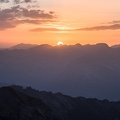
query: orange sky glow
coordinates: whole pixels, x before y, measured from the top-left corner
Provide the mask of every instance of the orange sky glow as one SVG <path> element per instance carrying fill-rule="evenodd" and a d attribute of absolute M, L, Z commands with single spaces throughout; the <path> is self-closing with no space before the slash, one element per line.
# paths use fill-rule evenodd
<path fill-rule="evenodd" d="M 82 44 L 86 44 L 107 43 L 108 45 L 119 44 L 120 44 L 120 8 L 119 10 L 120 1 L 118 0 L 86 0 L 82 1 L 78 0 L 59 0 L 61 1 L 55 0 L 9 0 L 9 3 L 7 0 L 3 0 L 0 4 L 0 47 L 8 47 L 17 44 L 22 43 L 41 44 L 45 44 L 56 45 L 58 41 L 62 41 L 63 43 L 68 45 L 73 44 L 79 43 Z"/>

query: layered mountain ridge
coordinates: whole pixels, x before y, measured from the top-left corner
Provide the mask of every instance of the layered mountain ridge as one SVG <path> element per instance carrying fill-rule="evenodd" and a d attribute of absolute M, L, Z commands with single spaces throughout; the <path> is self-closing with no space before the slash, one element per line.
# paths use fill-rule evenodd
<path fill-rule="evenodd" d="M 119 75 L 120 67 L 120 48 L 112 48 L 105 44 L 89 45 L 83 46 L 79 44 L 75 44 L 77 45 L 73 45 L 67 46 L 66 45 L 60 46 L 55 46 L 55 47 L 48 45 L 41 45 L 27 49 L 18 49 L 10 50 L 8 49 L 4 50 L 0 50 L 0 82 L 1 82 L 20 85 L 25 86 L 31 86 L 36 89 L 55 92 L 61 92 L 67 95 L 75 96 L 79 96 L 80 95 L 89 98 L 107 99 L 112 100 L 120 100 L 120 94 L 119 96 L 120 86 L 120 73 Z"/>

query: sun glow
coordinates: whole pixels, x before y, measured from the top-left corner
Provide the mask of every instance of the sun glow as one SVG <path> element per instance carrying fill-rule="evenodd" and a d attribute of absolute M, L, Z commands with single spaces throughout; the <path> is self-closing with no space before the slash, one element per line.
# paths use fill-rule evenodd
<path fill-rule="evenodd" d="M 56 44 L 59 45 L 63 45 L 63 42 L 60 41 Z"/>

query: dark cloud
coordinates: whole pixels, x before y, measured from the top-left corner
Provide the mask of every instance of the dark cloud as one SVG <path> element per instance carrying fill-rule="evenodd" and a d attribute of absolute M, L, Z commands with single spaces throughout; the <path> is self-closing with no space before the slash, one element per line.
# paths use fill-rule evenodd
<path fill-rule="evenodd" d="M 45 13 L 44 11 L 40 10 L 30 10 L 23 8 L 22 10 L 22 14 L 25 18 L 26 17 L 37 19 L 39 18 L 44 19 L 54 19 L 52 18 L 56 16 L 54 16 L 50 13 Z"/>
<path fill-rule="evenodd" d="M 35 10 L 29 9 L 29 10 L 25 8 L 20 7 L 20 5 L 19 5 L 6 9 L 0 10 L 0 30 L 3 30 L 4 29 L 16 27 L 17 25 L 26 23 L 33 24 L 41 24 L 43 23 L 53 21 L 51 20 L 55 18 L 54 11 L 53 13 L 49 12 L 47 13 L 43 11 L 45 10 Z"/>
<path fill-rule="evenodd" d="M 23 1 L 27 3 L 32 2 L 32 0 L 25 0 Z"/>
<path fill-rule="evenodd" d="M 49 20 L 39 20 L 35 19 L 37 20 L 33 19 L 35 20 L 26 19 L 24 20 L 18 20 L 14 23 L 19 24 L 23 24 L 27 23 L 32 24 L 40 24 L 48 22 L 53 22 Z"/>
<path fill-rule="evenodd" d="M 20 0 L 14 0 L 12 1 L 16 4 L 18 4 L 22 1 Z"/>
<path fill-rule="evenodd" d="M 53 14 L 54 14 L 54 11 L 51 11 L 48 13 Z"/>
<path fill-rule="evenodd" d="M 36 8 L 34 9 L 39 9 L 40 7 L 40 6 L 36 4 L 37 5 L 29 5 L 28 4 L 27 9 Z"/>
<path fill-rule="evenodd" d="M 103 23 L 101 23 L 105 25 L 108 24 L 109 25 L 110 24 L 114 25 L 115 24 L 120 24 L 120 20 L 114 20 L 112 21 Z"/>
<path fill-rule="evenodd" d="M 15 26 L 9 22 L 5 22 L 1 21 L 3 22 L 0 21 L 0 30 L 2 30 L 10 28 L 14 28 Z"/>
<path fill-rule="evenodd" d="M 52 31 L 62 31 L 60 29 L 54 28 L 34 28 L 36 29 L 31 29 L 30 31 L 35 32 L 39 32 Z"/>
<path fill-rule="evenodd" d="M 109 22 L 109 23 L 114 24 L 119 24 L 120 22 L 120 20 L 116 20 L 116 21 Z"/>
<path fill-rule="evenodd" d="M 10 1 L 8 0 L 0 0 L 0 3 L 8 3 Z"/>
<path fill-rule="evenodd" d="M 12 0 L 15 4 L 26 3 L 37 3 L 37 0 Z"/>
<path fill-rule="evenodd" d="M 111 25 L 101 26 L 90 27 L 86 28 L 76 29 L 78 31 L 83 31 L 81 30 L 86 31 L 92 31 L 105 30 L 116 30 L 120 29 L 120 24 L 115 24 Z"/>
<path fill-rule="evenodd" d="M 0 0 L 0 3 L 5 3 L 12 2 L 16 4 L 25 3 L 37 3 L 39 1 L 37 0 Z"/>

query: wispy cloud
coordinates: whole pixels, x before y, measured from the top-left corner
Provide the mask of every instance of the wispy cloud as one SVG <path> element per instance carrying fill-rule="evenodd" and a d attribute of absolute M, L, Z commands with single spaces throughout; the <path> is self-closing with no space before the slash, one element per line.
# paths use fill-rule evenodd
<path fill-rule="evenodd" d="M 120 24 L 115 24 L 111 25 L 107 25 L 101 26 L 89 27 L 85 28 L 75 29 L 77 31 L 93 31 L 106 30 L 116 30 L 120 29 Z"/>
<path fill-rule="evenodd" d="M 99 26 L 91 27 L 76 29 L 66 29 L 52 28 L 38 28 L 32 29 L 29 31 L 35 32 L 39 32 L 52 31 L 93 31 L 106 30 L 119 30 L 120 28 L 120 24 L 113 24 L 113 25 Z"/>
<path fill-rule="evenodd" d="M 37 0 L 32 1 L 34 0 L 0 0 L 0 3 L 5 3 L 12 2 L 17 4 L 24 3 L 37 2 Z"/>
<path fill-rule="evenodd" d="M 8 3 L 10 1 L 8 0 L 0 0 L 0 3 Z"/>
<path fill-rule="evenodd" d="M 17 4 L 28 3 L 34 3 L 38 1 L 39 0 L 11 0 L 9 1 L 13 2 Z"/>
<path fill-rule="evenodd" d="M 45 32 L 50 31 L 63 32 L 73 31 L 75 30 L 70 27 L 61 25 L 54 25 L 55 27 L 52 26 L 44 27 L 35 28 L 30 30 L 32 32 Z"/>
<path fill-rule="evenodd" d="M 30 31 L 35 32 L 39 32 L 52 31 L 62 31 L 60 29 L 54 28 L 34 28 L 36 29 L 31 29 Z"/>
<path fill-rule="evenodd" d="M 120 20 L 115 20 L 111 22 L 107 22 L 110 24 L 120 24 Z"/>

